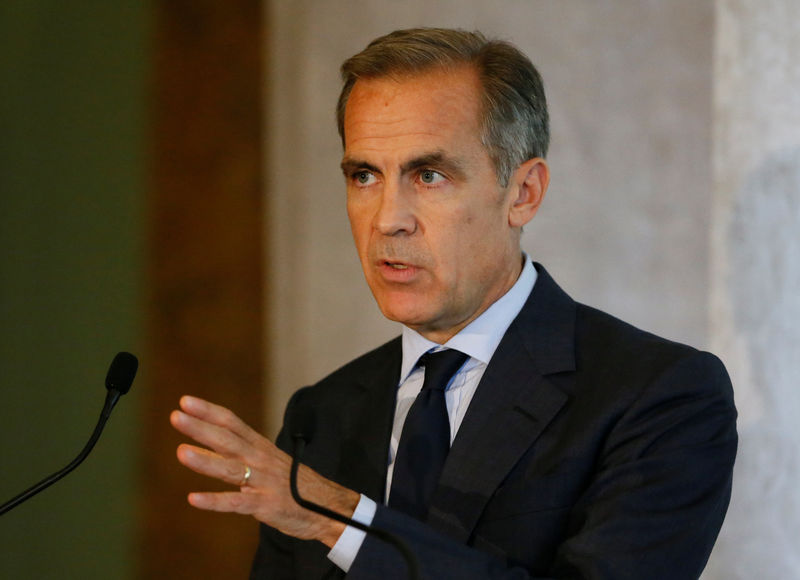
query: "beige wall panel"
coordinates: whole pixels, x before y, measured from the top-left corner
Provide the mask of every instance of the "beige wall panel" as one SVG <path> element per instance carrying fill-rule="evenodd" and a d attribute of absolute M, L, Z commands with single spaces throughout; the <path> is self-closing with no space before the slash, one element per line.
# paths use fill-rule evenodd
<path fill-rule="evenodd" d="M 528 53 L 543 73 L 551 107 L 553 142 L 549 157 L 554 179 L 544 207 L 524 235 L 524 249 L 544 263 L 572 295 L 664 335 L 703 346 L 706 339 L 707 231 L 710 199 L 710 79 L 712 8 L 710 2 L 550 2 L 522 1 L 480 2 L 414 0 L 403 2 L 314 1 L 272 2 L 269 15 L 273 31 L 269 52 L 275 73 L 266 116 L 270 134 L 268 189 L 271 254 L 266 272 L 275 287 L 269 310 L 271 334 L 269 351 L 270 397 L 268 425 L 276 431 L 287 394 L 399 332 L 381 317 L 362 278 L 346 219 L 343 181 L 338 168 L 341 151 L 332 113 L 339 88 L 338 65 L 376 36 L 400 27 L 435 25 L 475 28 L 513 41 Z"/>

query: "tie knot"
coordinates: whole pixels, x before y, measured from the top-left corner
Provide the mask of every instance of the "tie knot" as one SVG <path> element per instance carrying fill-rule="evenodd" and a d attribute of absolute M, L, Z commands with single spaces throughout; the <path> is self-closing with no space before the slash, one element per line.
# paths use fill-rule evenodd
<path fill-rule="evenodd" d="M 465 354 L 456 350 L 451 349 L 447 349 L 442 351 L 425 353 L 420 359 L 418 364 L 425 367 L 425 371 L 423 389 L 444 390 L 452 377 L 469 357 Z"/>

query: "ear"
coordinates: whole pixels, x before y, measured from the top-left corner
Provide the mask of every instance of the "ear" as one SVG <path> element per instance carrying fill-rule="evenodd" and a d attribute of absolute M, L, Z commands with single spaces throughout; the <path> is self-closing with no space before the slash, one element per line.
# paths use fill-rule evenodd
<path fill-rule="evenodd" d="M 544 198 L 549 182 L 549 168 L 544 158 L 533 158 L 520 165 L 510 178 L 511 197 L 508 218 L 510 227 L 521 227 L 528 223 L 536 214 Z"/>

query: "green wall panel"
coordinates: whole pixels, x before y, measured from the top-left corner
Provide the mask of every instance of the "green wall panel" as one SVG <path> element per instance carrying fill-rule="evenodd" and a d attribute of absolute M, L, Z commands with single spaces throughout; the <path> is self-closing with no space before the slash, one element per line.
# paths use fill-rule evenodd
<path fill-rule="evenodd" d="M 105 395 L 103 381 L 107 365 L 117 350 L 137 350 L 141 328 L 145 177 L 146 97 L 149 13 L 146 4 L 131 1 L 62 3 L 12 1 L 0 2 L 0 303 L 0 503 L 69 462 L 84 444 L 94 426 Z M 0 578 L 130 578 L 135 577 L 137 477 L 137 386 L 121 400 L 92 456 L 70 476 L 0 519 Z"/>

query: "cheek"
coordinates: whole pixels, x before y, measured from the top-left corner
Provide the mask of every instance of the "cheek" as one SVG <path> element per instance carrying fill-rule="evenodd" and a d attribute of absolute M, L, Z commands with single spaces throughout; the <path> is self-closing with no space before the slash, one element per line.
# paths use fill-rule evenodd
<path fill-rule="evenodd" d="M 369 222 L 364 211 L 348 203 L 347 208 L 348 219 L 349 219 L 351 231 L 357 250 L 361 253 L 363 245 L 365 245 L 370 231 Z"/>
<path fill-rule="evenodd" d="M 454 258 L 462 269 L 461 274 L 473 280 L 484 281 L 496 269 L 501 266 L 505 256 L 507 244 L 507 230 L 498 216 L 496 211 L 489 211 L 495 208 L 486 208 L 482 214 L 471 214 L 462 221 L 462 227 L 454 234 L 453 239 L 459 238 L 459 250 Z"/>

